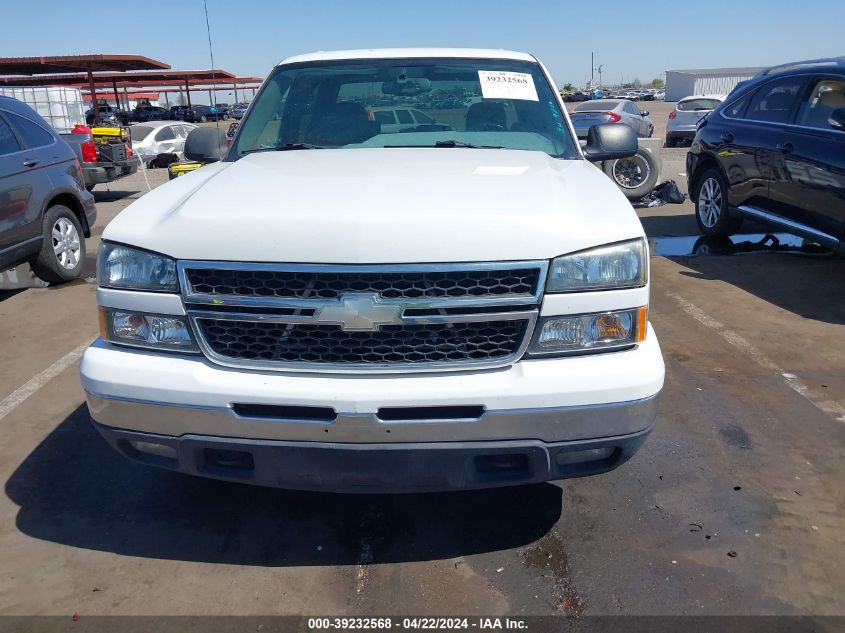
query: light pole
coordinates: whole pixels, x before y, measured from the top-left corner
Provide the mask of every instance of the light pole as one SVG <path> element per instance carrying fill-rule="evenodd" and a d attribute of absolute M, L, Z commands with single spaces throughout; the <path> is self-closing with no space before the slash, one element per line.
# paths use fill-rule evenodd
<path fill-rule="evenodd" d="M 594 70 L 598 72 L 599 76 L 599 88 L 603 85 L 602 81 L 602 77 L 603 65 L 599 65 L 595 67 L 594 66 Z"/>

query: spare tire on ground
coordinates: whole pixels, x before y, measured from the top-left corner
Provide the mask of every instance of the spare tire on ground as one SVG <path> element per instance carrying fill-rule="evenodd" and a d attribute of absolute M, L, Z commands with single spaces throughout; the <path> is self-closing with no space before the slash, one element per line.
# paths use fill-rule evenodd
<path fill-rule="evenodd" d="M 628 199 L 634 201 L 639 200 L 650 193 L 657 183 L 660 176 L 660 166 L 658 161 L 652 153 L 641 146 L 634 156 L 602 162 L 602 169 L 617 185 L 623 192 Z"/>

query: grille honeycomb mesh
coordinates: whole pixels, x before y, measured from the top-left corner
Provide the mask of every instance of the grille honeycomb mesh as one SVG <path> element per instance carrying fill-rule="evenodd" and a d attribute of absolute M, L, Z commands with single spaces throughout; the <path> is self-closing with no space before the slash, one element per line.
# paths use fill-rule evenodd
<path fill-rule="evenodd" d="M 336 299 L 344 292 L 374 292 L 387 299 L 494 297 L 509 295 L 529 295 L 535 293 L 539 278 L 539 268 L 522 269 L 379 272 L 329 272 L 209 269 L 202 268 L 186 269 L 186 275 L 194 293 L 213 295 L 256 297 Z"/>
<path fill-rule="evenodd" d="M 197 322 L 208 345 L 219 356 L 238 360 L 369 365 L 409 363 L 439 363 L 453 361 L 485 361 L 505 358 L 516 353 L 526 333 L 528 320 L 481 321 L 477 322 L 437 324 L 391 325 L 372 332 L 348 332 L 335 325 L 291 324 L 200 318 Z"/>

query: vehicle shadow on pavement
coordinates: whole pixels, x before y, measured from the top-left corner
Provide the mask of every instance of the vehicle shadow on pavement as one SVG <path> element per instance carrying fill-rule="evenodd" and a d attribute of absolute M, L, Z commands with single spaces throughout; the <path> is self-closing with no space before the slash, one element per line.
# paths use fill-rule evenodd
<path fill-rule="evenodd" d="M 16 469 L 4 486 L 7 496 L 20 507 L 15 524 L 27 536 L 69 546 L 149 558 L 260 566 L 335 565 L 435 560 L 525 546 L 543 537 L 561 517 L 562 490 L 550 484 L 459 493 L 400 495 L 348 495 L 296 492 L 195 478 L 132 463 L 112 450 L 90 424 L 84 403 L 62 422 Z"/>
<path fill-rule="evenodd" d="M 147 189 L 132 191 L 96 189 L 92 192 L 97 203 L 111 202 L 116 201 L 141 193 L 145 193 Z"/>
<path fill-rule="evenodd" d="M 805 318 L 833 324 L 845 324 L 845 257 L 829 255 L 814 255 L 804 256 L 772 252 L 737 256 L 676 258 L 686 267 L 693 271 L 681 271 L 681 275 L 701 280 L 717 280 L 725 282 L 756 296 L 769 303 Z"/>

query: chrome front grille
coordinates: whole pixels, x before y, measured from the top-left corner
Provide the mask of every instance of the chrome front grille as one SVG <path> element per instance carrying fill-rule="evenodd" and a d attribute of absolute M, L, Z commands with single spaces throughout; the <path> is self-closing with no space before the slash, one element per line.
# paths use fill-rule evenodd
<path fill-rule="evenodd" d="M 223 365 L 267 370 L 328 372 L 374 372 L 437 371 L 504 366 L 518 360 L 526 348 L 538 315 L 548 262 L 527 262 L 370 266 L 343 266 L 264 264 L 181 261 L 178 268 L 186 310 L 201 349 L 210 360 Z"/>

